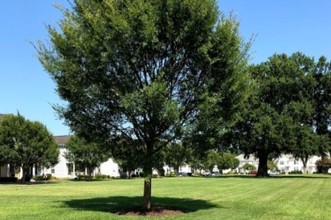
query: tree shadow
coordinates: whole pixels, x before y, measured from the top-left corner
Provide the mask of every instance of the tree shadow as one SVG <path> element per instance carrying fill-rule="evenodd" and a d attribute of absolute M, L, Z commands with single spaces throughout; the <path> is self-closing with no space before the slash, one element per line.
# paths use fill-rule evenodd
<path fill-rule="evenodd" d="M 0 185 L 46 185 L 57 184 L 60 182 L 48 181 L 44 181 L 28 182 L 24 182 L 19 181 L 15 182 L 0 182 Z"/>
<path fill-rule="evenodd" d="M 328 174 L 322 175 L 316 175 L 316 177 L 313 173 L 313 175 L 278 175 L 280 176 L 274 175 L 270 176 L 267 178 L 283 179 L 299 178 L 306 179 L 331 179 L 331 175 L 326 175 Z"/>
<path fill-rule="evenodd" d="M 142 202 L 142 197 L 114 196 L 110 197 L 95 198 L 81 199 L 76 199 L 67 201 L 63 201 L 65 208 L 69 207 L 74 209 L 88 211 L 94 211 L 112 213 L 122 215 L 120 214 L 125 214 L 127 210 L 136 210 L 141 208 Z M 152 200 L 153 207 L 162 208 L 173 210 L 177 210 L 186 213 L 195 212 L 199 210 L 204 210 L 214 208 L 222 208 L 217 205 L 204 200 L 185 198 L 159 197 L 153 197 Z"/>
<path fill-rule="evenodd" d="M 254 179 L 290 179 L 294 178 L 311 179 L 331 179 L 331 175 L 327 174 L 320 174 L 316 175 L 314 174 L 310 175 L 300 174 L 297 175 L 291 174 L 289 175 L 271 175 L 264 177 L 260 177 L 253 175 L 223 175 L 212 177 L 205 177 L 208 178 L 235 178 Z"/>

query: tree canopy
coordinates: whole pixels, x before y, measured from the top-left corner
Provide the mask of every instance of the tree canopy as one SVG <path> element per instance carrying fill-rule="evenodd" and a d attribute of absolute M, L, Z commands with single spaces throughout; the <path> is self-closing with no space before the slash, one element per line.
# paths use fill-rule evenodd
<path fill-rule="evenodd" d="M 310 156 L 316 154 L 325 154 L 330 146 L 325 135 L 329 131 L 326 125 L 331 112 L 327 110 L 331 100 L 326 101 L 326 97 L 330 96 L 329 88 L 327 88 L 315 78 L 321 70 L 326 78 L 330 77 L 330 72 L 326 71 L 329 65 L 323 57 L 316 63 L 313 58 L 308 57 L 300 53 L 295 53 L 290 56 L 283 54 L 276 54 L 264 62 L 258 65 L 252 66 L 251 71 L 255 86 L 254 91 L 247 102 L 246 109 L 243 120 L 238 123 L 233 130 L 234 136 L 232 143 L 236 143 L 246 154 L 253 153 L 259 158 L 258 176 L 268 176 L 267 160 L 277 157 L 282 153 L 291 153 L 296 157 L 300 158 L 305 166 Z M 321 106 L 323 106 L 323 120 L 316 119 L 321 113 Z M 322 100 L 316 99 L 317 93 L 324 97 Z"/>
<path fill-rule="evenodd" d="M 136 145 L 126 147 L 137 147 L 145 175 L 144 190 L 144 208 L 151 209 L 151 178 L 154 155 L 173 140 L 182 139 L 182 128 L 199 118 L 201 126 L 203 120 L 215 121 L 209 133 L 215 133 L 215 126 L 223 126 L 228 119 L 234 118 L 237 110 L 247 86 L 246 56 L 247 48 L 238 34 L 238 23 L 232 18 L 226 18 L 219 13 L 216 0 L 170 0 L 166 1 L 154 0 L 131 1 L 125 0 L 108 0 L 98 1 L 74 0 L 72 6 L 72 10 L 63 10 L 63 18 L 58 27 L 49 27 L 50 41 L 49 47 L 41 43 L 38 48 L 40 61 L 57 84 L 57 90 L 61 98 L 67 101 L 68 105 L 58 107 L 58 111 L 73 131 L 78 135 L 89 139 L 93 138 L 111 145 L 113 139 L 119 136 L 136 141 Z M 213 120 L 209 116 L 214 116 Z"/>
<path fill-rule="evenodd" d="M 4 116 L 0 123 L 0 162 L 5 163 L 12 164 L 23 169 L 23 174 L 22 181 L 25 182 L 26 178 L 29 173 L 29 169 L 34 165 L 39 165 L 49 167 L 56 164 L 58 161 L 59 149 L 53 137 L 44 125 L 39 122 L 34 122 L 27 120 L 19 114 L 17 116 L 13 115 L 8 115 Z"/>
<path fill-rule="evenodd" d="M 75 164 L 75 168 L 78 169 L 87 169 L 87 172 L 90 177 L 96 167 L 100 166 L 101 163 L 106 161 L 110 158 L 111 154 L 110 153 L 108 149 L 108 151 L 97 143 L 89 142 L 84 139 L 85 138 L 80 138 L 77 136 L 72 136 L 69 140 L 65 145 L 68 151 L 66 152 L 65 156 L 68 161 L 76 163 Z"/>

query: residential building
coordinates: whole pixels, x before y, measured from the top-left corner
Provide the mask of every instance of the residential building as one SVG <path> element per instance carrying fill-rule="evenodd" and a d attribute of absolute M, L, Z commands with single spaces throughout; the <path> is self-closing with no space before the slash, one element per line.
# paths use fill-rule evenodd
<path fill-rule="evenodd" d="M 65 145 L 70 138 L 70 136 L 66 135 L 62 135 L 64 136 L 54 136 L 54 138 L 56 142 L 59 146 L 60 152 L 58 161 L 59 161 L 56 165 L 47 169 L 45 168 L 43 171 L 44 174 L 50 174 L 55 177 L 58 178 L 75 178 L 78 173 L 86 173 L 86 171 L 82 172 L 77 172 L 75 168 L 75 164 L 69 161 L 65 158 L 65 155 L 68 150 L 65 146 Z M 118 177 L 120 176 L 118 164 L 114 162 L 112 158 L 109 158 L 106 162 L 102 163 L 99 167 L 94 170 L 94 174 L 102 174 L 107 175 L 111 177 Z"/>
<path fill-rule="evenodd" d="M 279 171 L 283 173 L 287 173 L 295 171 L 304 171 L 304 167 L 302 161 L 299 159 L 292 156 L 294 155 L 286 154 L 282 154 L 282 155 L 274 160 L 276 163 Z M 244 154 L 241 154 L 236 157 L 240 162 L 238 169 L 237 167 L 237 172 L 240 173 L 245 172 L 242 167 L 246 164 L 250 164 L 255 166 L 257 169 L 259 164 L 259 160 L 254 155 L 250 155 L 246 157 Z M 316 161 L 322 158 L 315 156 L 311 156 L 308 161 L 307 163 L 307 167 L 306 168 L 308 173 L 313 173 L 317 171 L 316 166 Z"/>

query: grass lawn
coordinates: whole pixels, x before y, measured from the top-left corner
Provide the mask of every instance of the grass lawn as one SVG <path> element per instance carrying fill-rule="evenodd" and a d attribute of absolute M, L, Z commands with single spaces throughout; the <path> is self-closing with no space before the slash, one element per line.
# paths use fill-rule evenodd
<path fill-rule="evenodd" d="M 167 178 L 153 179 L 153 205 L 179 208 L 186 213 L 173 217 L 166 217 L 165 219 L 268 219 L 331 219 L 331 175 L 314 175 L 308 176 L 302 175 L 300 176 L 283 176 L 271 178 L 235 177 L 200 178 L 196 177 L 182 178 Z M 132 180 L 119 180 L 84 182 L 62 181 L 54 183 L 25 185 L 15 184 L 0 184 L 0 219 L 144 219 L 147 217 L 127 216 L 121 216 L 116 213 L 132 206 L 140 205 L 142 201 L 143 179 L 134 179 Z"/>

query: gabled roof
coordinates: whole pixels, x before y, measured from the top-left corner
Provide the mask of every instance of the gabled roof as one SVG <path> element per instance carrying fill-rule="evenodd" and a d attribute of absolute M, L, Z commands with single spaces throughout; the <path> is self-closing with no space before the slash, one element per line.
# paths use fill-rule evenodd
<path fill-rule="evenodd" d="M 60 136 L 54 136 L 55 142 L 59 145 L 65 145 L 67 143 L 71 136 L 69 135 L 64 135 Z"/>

